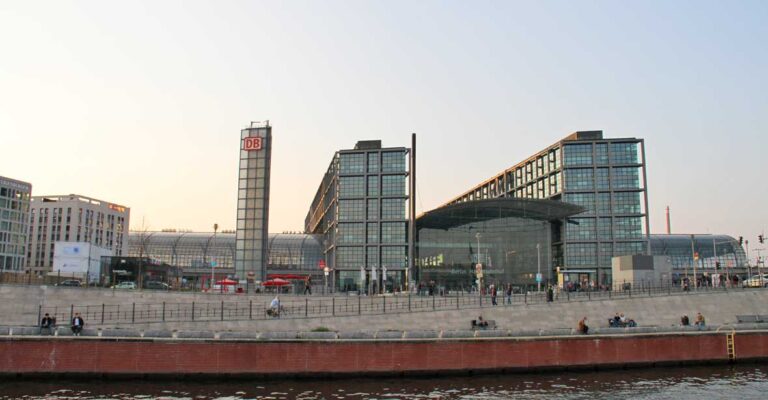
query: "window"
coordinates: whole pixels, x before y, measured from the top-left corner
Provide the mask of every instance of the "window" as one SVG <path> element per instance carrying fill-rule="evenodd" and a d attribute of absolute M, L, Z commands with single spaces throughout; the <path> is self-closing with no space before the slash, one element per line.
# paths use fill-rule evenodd
<path fill-rule="evenodd" d="M 405 172 L 405 152 L 382 152 L 382 172 Z"/>
<path fill-rule="evenodd" d="M 602 164 L 600 165 L 608 164 L 608 143 L 599 143 L 595 145 L 596 160 L 595 164 Z"/>
<path fill-rule="evenodd" d="M 597 235 L 598 240 L 612 240 L 612 225 L 610 217 L 598 218 Z"/>
<path fill-rule="evenodd" d="M 613 212 L 616 214 L 636 214 L 641 213 L 640 192 L 615 192 L 614 197 Z"/>
<path fill-rule="evenodd" d="M 367 243 L 370 244 L 374 244 L 379 242 L 379 231 L 378 224 L 376 223 L 368 223 L 367 226 Z"/>
<path fill-rule="evenodd" d="M 373 266 L 379 267 L 377 266 L 381 265 L 379 263 L 379 254 L 378 247 L 368 247 L 367 250 L 367 265 L 369 268 Z"/>
<path fill-rule="evenodd" d="M 614 256 L 642 254 L 645 252 L 645 242 L 619 242 L 621 243 L 616 243 L 615 247 Z"/>
<path fill-rule="evenodd" d="M 357 174 L 365 172 L 365 153 L 354 153 L 350 154 L 346 153 L 340 155 L 340 174 Z"/>
<path fill-rule="evenodd" d="M 378 199 L 370 199 L 366 202 L 368 202 L 367 213 L 367 219 L 370 220 L 378 220 L 379 218 L 379 214 Z"/>
<path fill-rule="evenodd" d="M 592 190 L 594 186 L 593 182 L 594 178 L 593 169 L 589 168 L 590 169 L 565 169 L 565 184 L 567 190 Z"/>
<path fill-rule="evenodd" d="M 386 175 L 382 177 L 382 195 L 387 196 L 405 196 L 405 177 L 401 175 Z"/>
<path fill-rule="evenodd" d="M 383 266 L 389 267 L 405 267 L 406 263 L 406 247 L 397 246 L 395 247 L 382 247 L 381 254 L 382 259 L 381 262 Z"/>
<path fill-rule="evenodd" d="M 614 219 L 614 235 L 615 239 L 636 239 L 642 237 L 642 217 L 618 217 Z"/>
<path fill-rule="evenodd" d="M 597 248 L 596 244 L 582 243 L 575 243 L 567 245 L 566 256 L 566 265 L 571 266 L 579 265 L 584 266 L 596 266 L 597 262 Z"/>
<path fill-rule="evenodd" d="M 364 247 L 337 247 L 336 254 L 336 267 L 357 268 L 363 265 L 364 259 Z"/>
<path fill-rule="evenodd" d="M 612 243 L 600 243 L 599 248 L 599 263 L 601 267 L 612 267 L 612 260 L 613 248 Z"/>
<path fill-rule="evenodd" d="M 593 164 L 592 151 L 592 143 L 587 144 L 571 144 L 564 146 L 564 166 L 590 165 Z"/>
<path fill-rule="evenodd" d="M 595 212 L 595 195 L 592 193 L 569 193 L 564 196 L 564 201 L 586 208 L 585 213 L 590 214 Z"/>
<path fill-rule="evenodd" d="M 337 236 L 339 244 L 361 244 L 365 242 L 364 224 L 360 223 L 338 223 L 338 234 Z"/>
<path fill-rule="evenodd" d="M 368 156 L 368 172 L 371 173 L 375 173 L 379 172 L 379 154 L 374 152 L 375 153 L 368 153 L 367 158 Z"/>
<path fill-rule="evenodd" d="M 379 196 L 380 193 L 379 188 L 379 177 L 377 176 L 368 176 L 367 181 L 368 181 L 367 194 L 369 196 Z"/>
<path fill-rule="evenodd" d="M 612 187 L 615 189 L 636 188 L 640 188 L 639 172 L 639 168 L 635 167 L 623 167 L 619 168 L 613 168 L 611 177 Z"/>
<path fill-rule="evenodd" d="M 567 240 L 596 240 L 595 227 L 595 218 L 572 218 L 566 224 L 566 228 Z"/>
<path fill-rule="evenodd" d="M 339 220 L 342 221 L 361 220 L 365 218 L 364 200 L 339 200 Z"/>
<path fill-rule="evenodd" d="M 603 215 L 607 215 L 611 214 L 611 193 L 598 193 L 597 196 L 596 209 L 597 213 Z"/>
<path fill-rule="evenodd" d="M 381 219 L 405 219 L 405 199 L 382 199 L 382 212 Z"/>
<path fill-rule="evenodd" d="M 601 190 L 606 190 L 610 189 L 609 172 L 609 168 L 596 168 L 596 189 Z"/>
<path fill-rule="evenodd" d="M 365 182 L 364 177 L 339 177 L 340 197 L 360 197 L 364 196 L 365 192 Z"/>
<path fill-rule="evenodd" d="M 637 143 L 611 143 L 611 164 L 634 164 L 638 163 L 638 154 Z"/>
<path fill-rule="evenodd" d="M 385 222 L 381 224 L 381 243 L 404 243 L 406 240 L 406 234 L 405 223 L 399 222 Z"/>

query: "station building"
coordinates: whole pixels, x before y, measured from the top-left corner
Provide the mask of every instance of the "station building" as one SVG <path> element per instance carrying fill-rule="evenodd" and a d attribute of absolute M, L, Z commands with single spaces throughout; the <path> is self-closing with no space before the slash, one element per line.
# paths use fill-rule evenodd
<path fill-rule="evenodd" d="M 18 273 L 24 271 L 26 264 L 27 237 L 32 184 L 25 182 L 0 176 L 0 273 L 9 272 Z"/>

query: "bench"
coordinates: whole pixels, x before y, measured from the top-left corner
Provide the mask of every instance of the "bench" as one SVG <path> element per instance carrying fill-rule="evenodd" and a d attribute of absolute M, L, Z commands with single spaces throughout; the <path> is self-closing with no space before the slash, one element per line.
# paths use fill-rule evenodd
<path fill-rule="evenodd" d="M 740 323 L 757 323 L 768 322 L 768 315 L 737 315 L 737 322 Z"/>
<path fill-rule="evenodd" d="M 471 329 L 474 330 L 483 330 L 496 329 L 497 327 L 495 320 L 483 320 L 483 323 L 487 324 L 484 326 L 479 326 L 477 320 L 471 320 Z"/>

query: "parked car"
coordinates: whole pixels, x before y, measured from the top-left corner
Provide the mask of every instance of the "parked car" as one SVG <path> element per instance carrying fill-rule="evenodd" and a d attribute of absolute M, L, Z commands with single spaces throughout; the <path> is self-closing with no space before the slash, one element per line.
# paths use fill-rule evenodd
<path fill-rule="evenodd" d="M 768 274 L 763 274 L 761 279 L 760 275 L 755 275 L 747 279 L 743 283 L 745 287 L 764 287 L 768 288 Z"/>
<path fill-rule="evenodd" d="M 170 290 L 170 286 L 168 284 L 158 281 L 147 281 L 149 282 L 145 282 L 144 287 L 145 289 L 158 290 Z"/>
<path fill-rule="evenodd" d="M 117 289 L 127 289 L 134 290 L 138 287 L 137 286 L 135 282 L 126 281 L 122 282 L 121 282 L 114 286 L 112 286 L 112 288 Z"/>
<path fill-rule="evenodd" d="M 82 284 L 80 280 L 65 280 L 55 285 L 58 286 L 76 287 L 80 287 Z"/>

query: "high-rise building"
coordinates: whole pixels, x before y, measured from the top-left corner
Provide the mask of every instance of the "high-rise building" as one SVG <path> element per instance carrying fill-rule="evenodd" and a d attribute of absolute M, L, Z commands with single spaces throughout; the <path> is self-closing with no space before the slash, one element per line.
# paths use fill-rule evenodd
<path fill-rule="evenodd" d="M 263 122 L 251 122 L 250 126 L 241 130 L 236 235 L 235 275 L 241 279 L 265 280 L 266 274 L 268 239 L 268 224 L 272 136 L 269 121 Z"/>
<path fill-rule="evenodd" d="M 592 281 L 602 284 L 611 284 L 611 258 L 617 256 L 650 253 L 644 140 L 634 138 L 603 138 L 603 131 L 584 131 L 574 133 L 517 164 L 486 180 L 447 203 L 454 204 L 475 200 L 507 197 L 537 199 L 547 199 L 568 202 L 585 208 L 586 212 L 562 219 L 552 225 L 551 247 L 552 255 L 551 268 L 559 271 L 565 280 L 577 282 Z"/>
<path fill-rule="evenodd" d="M 409 196 L 408 185 L 409 171 L 406 166 L 406 158 L 410 149 L 404 147 L 382 148 L 380 140 L 358 142 L 354 149 L 340 150 L 336 152 L 318 189 L 305 220 L 305 232 L 322 235 L 325 264 L 332 272 L 330 285 L 340 290 L 352 290 L 373 291 L 401 289 L 406 285 L 409 222 L 408 203 Z"/>
<path fill-rule="evenodd" d="M 30 200 L 32 184 L 0 176 L 0 272 L 19 272 L 24 270 L 27 240 Z"/>
<path fill-rule="evenodd" d="M 29 241 L 27 249 L 27 259 L 29 268 L 36 274 L 51 272 L 54 258 L 54 245 L 56 241 L 77 242 L 84 242 L 110 250 L 117 256 L 127 253 L 130 209 L 125 206 L 74 194 L 55 196 L 35 196 L 31 198 L 29 224 Z"/>

